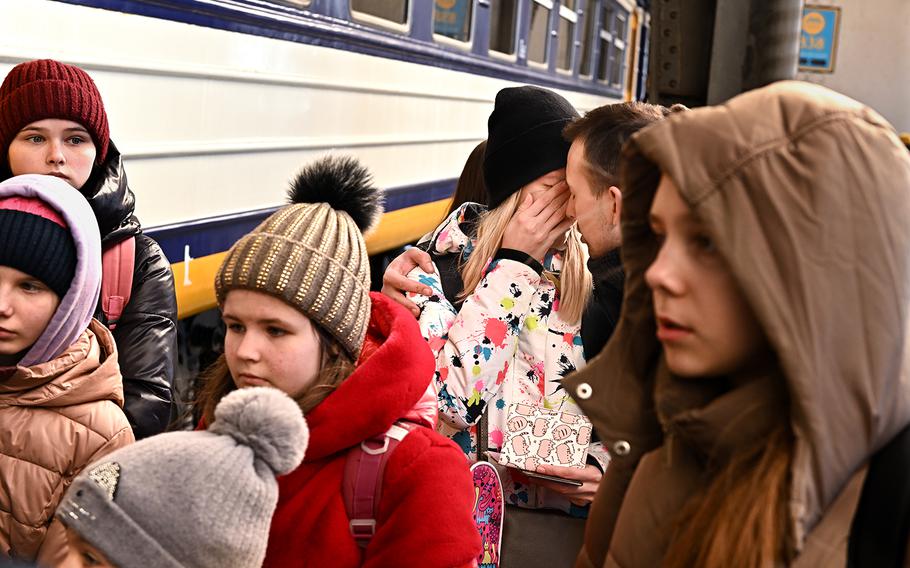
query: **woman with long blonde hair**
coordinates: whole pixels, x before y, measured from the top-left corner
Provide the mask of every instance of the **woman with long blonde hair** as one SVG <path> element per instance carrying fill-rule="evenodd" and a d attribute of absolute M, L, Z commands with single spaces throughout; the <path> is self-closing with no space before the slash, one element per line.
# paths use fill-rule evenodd
<path fill-rule="evenodd" d="M 419 246 L 430 253 L 435 265 L 431 270 L 414 269 L 408 276 L 427 287 L 426 293 L 408 296 L 418 306 L 420 327 L 436 358 L 436 385 L 439 392 L 440 430 L 458 443 L 471 460 L 486 459 L 486 451 L 500 452 L 504 445 L 509 406 L 517 402 L 574 413 L 581 412 L 560 384 L 563 377 L 586 364 L 580 331 L 583 312 L 591 293 L 591 277 L 585 268 L 587 252 L 566 210 L 570 194 L 564 178 L 569 145 L 562 137 L 562 129 L 578 116 L 570 104 L 556 93 L 534 87 L 507 88 L 499 92 L 490 120 L 483 165 L 488 204 L 466 203 L 457 209 Z M 503 559 L 506 565 L 521 565 L 529 555 L 544 563 L 564 564 L 574 558 L 581 540 L 583 521 L 605 464 L 588 464 L 578 468 L 559 468 L 578 480 L 578 485 L 541 481 L 509 468 L 501 468 L 506 503 L 523 507 L 507 507 Z M 547 538 L 537 539 L 519 531 L 519 526 L 535 526 Z M 517 519 L 525 515 L 535 515 L 517 523 Z"/>

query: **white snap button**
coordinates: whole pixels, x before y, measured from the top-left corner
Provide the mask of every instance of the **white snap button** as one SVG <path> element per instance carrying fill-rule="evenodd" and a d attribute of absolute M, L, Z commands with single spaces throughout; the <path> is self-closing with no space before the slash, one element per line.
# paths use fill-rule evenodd
<path fill-rule="evenodd" d="M 631 450 L 631 446 L 629 442 L 624 440 L 619 440 L 613 444 L 613 454 L 620 456 L 624 456 L 629 454 Z"/>
<path fill-rule="evenodd" d="M 578 385 L 576 389 L 576 394 L 579 399 L 585 400 L 590 398 L 593 392 L 591 386 L 586 382 Z"/>

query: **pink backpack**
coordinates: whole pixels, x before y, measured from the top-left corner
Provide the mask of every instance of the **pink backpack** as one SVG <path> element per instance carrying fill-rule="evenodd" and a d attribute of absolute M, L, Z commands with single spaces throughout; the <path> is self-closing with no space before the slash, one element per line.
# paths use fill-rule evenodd
<path fill-rule="evenodd" d="M 400 443 L 417 425 L 410 422 L 399 421 L 395 423 L 385 433 L 362 442 L 348 451 L 342 486 L 342 494 L 349 523 L 350 533 L 360 548 L 366 548 L 376 531 L 378 507 L 382 490 L 382 483 L 385 467 L 393 451 Z"/>
<path fill-rule="evenodd" d="M 435 428 L 437 417 L 437 397 L 435 386 L 432 381 L 425 392 L 415 406 L 400 420 L 396 422 L 384 433 L 364 441 L 348 451 L 342 485 L 342 494 L 349 523 L 350 532 L 358 546 L 366 548 L 376 531 L 378 507 L 382 490 L 382 482 L 385 467 L 393 451 L 409 433 L 419 426 Z"/>
<path fill-rule="evenodd" d="M 435 430 L 437 419 L 437 396 L 435 385 L 432 381 L 419 401 L 402 419 L 396 422 L 384 433 L 369 439 L 350 449 L 347 454 L 342 484 L 342 496 L 349 522 L 350 533 L 359 547 L 366 548 L 376 532 L 378 511 L 382 488 L 384 469 L 394 450 L 408 434 L 418 427 L 425 426 Z M 463 568 L 496 568 L 499 564 L 499 549 L 501 542 L 503 501 L 501 483 L 495 469 L 488 463 L 482 462 L 471 469 L 477 497 L 474 508 L 475 523 L 481 534 L 484 547 L 479 558 Z M 491 504 L 497 505 L 496 514 L 491 514 Z"/>
<path fill-rule="evenodd" d="M 107 320 L 109 329 L 114 330 L 130 298 L 135 262 L 135 237 L 133 236 L 105 248 L 102 254 L 102 271 L 101 304 L 102 310 Z"/>

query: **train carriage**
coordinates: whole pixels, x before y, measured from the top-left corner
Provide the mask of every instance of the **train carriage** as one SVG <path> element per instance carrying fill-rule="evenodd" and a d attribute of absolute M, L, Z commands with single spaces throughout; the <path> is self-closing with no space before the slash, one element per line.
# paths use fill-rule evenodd
<path fill-rule="evenodd" d="M 358 156 L 387 192 L 386 213 L 367 243 L 373 255 L 415 240 L 441 220 L 465 158 L 483 135 L 495 93 L 505 86 L 528 83 L 556 89 L 581 110 L 642 95 L 639 68 L 648 12 L 629 0 L 383 0 L 266 0 L 78 0 L 73 2 L 5 0 L 0 21 L 0 75 L 23 60 L 48 57 L 74 63 L 90 71 L 105 99 L 113 137 L 125 158 L 140 217 L 147 233 L 159 241 L 173 267 L 181 319 L 214 307 L 213 274 L 229 245 L 283 203 L 286 180 L 306 161 L 330 151 Z"/>

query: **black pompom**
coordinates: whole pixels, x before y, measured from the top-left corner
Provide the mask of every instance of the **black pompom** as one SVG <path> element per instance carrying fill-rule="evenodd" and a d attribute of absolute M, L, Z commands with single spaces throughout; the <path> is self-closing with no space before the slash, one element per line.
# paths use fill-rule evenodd
<path fill-rule="evenodd" d="M 326 156 L 304 167 L 291 183 L 288 195 L 290 203 L 328 203 L 333 209 L 348 212 L 362 232 L 369 230 L 376 222 L 382 212 L 382 192 L 372 184 L 372 174 L 353 157 L 345 156 Z"/>

